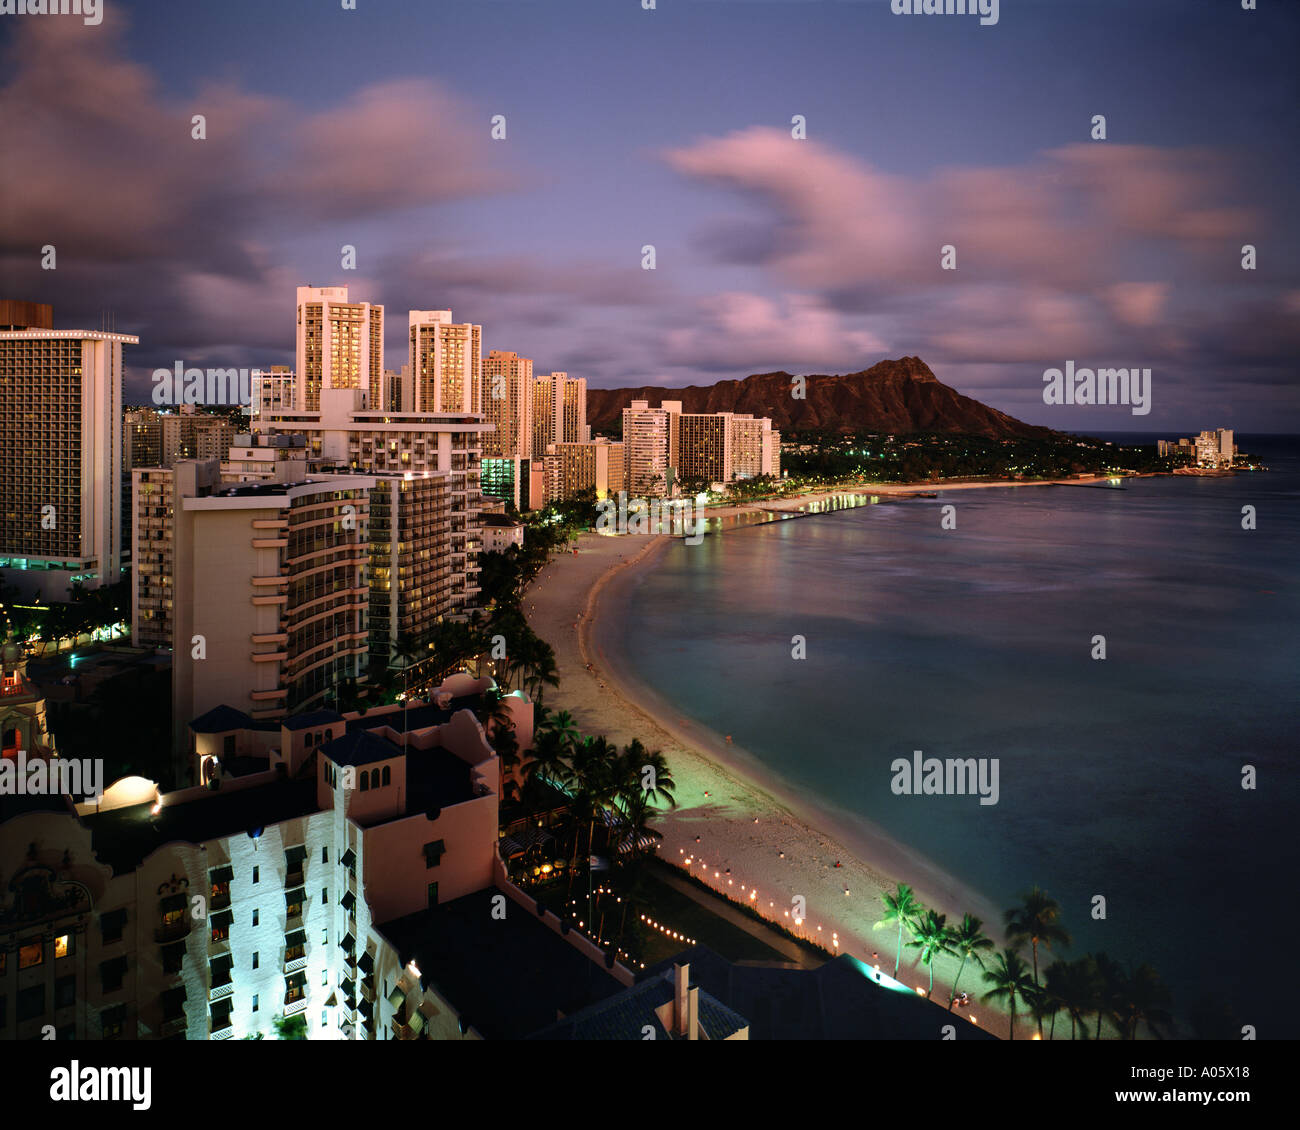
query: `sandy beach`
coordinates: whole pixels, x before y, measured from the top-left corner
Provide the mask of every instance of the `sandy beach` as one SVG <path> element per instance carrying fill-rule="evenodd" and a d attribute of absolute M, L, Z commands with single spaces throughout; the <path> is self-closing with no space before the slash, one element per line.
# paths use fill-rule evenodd
<path fill-rule="evenodd" d="M 598 615 L 620 615 L 618 601 L 607 597 L 610 582 L 654 565 L 671 544 L 669 537 L 587 535 L 578 540 L 578 551 L 553 558 L 529 589 L 523 604 L 533 629 L 554 647 L 561 686 L 547 696 L 548 708 L 569 710 L 583 734 L 601 734 L 623 746 L 635 738 L 664 752 L 675 775 L 678 809 L 665 813 L 656 825 L 664 835 L 660 856 L 794 930 L 793 899 L 802 895 L 808 914 L 799 932 L 838 952 L 851 954 L 887 974 L 893 973 L 896 930 L 871 928 L 883 913 L 879 895 L 901 881 L 910 883 L 923 903 L 947 914 L 952 925 L 967 911 L 984 920 L 984 929 L 1000 943 L 1001 910 L 915 852 L 854 817 L 832 811 L 773 776 L 744 751 L 682 716 L 647 688 L 615 675 L 613 657 L 604 655 L 591 630 Z M 978 1000 L 985 988 L 978 969 L 968 963 L 959 985 L 975 1002 L 962 1016 L 973 1013 L 981 1027 L 1006 1037 L 1008 1020 Z M 913 950 L 905 949 L 898 979 L 923 991 L 929 977 Z M 933 999 L 945 1004 L 958 961 L 947 956 L 936 962 Z M 854 490 L 859 494 L 908 494 L 953 488 L 939 485 L 892 485 Z M 1017 1038 L 1028 1038 L 1032 1028 L 1018 1007 Z M 846 491 L 783 501 L 793 508 Z M 967 488 L 1019 484 L 971 483 Z"/>

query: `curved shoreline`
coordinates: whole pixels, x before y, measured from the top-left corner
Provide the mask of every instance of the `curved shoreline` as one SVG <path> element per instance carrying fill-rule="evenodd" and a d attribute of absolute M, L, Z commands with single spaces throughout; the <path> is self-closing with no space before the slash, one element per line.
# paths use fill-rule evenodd
<path fill-rule="evenodd" d="M 529 591 L 529 618 L 536 632 L 552 644 L 561 676 L 561 698 L 583 731 L 601 733 L 622 746 L 637 736 L 650 748 L 662 749 L 674 771 L 678 809 L 661 813 L 658 823 L 664 838 L 661 854 L 727 895 L 740 898 L 789 929 L 795 929 L 787 909 L 796 894 L 805 897 L 808 917 L 800 933 L 834 951 L 851 954 L 889 974 L 897 933 L 871 930 L 881 913 L 880 894 L 900 879 L 914 887 L 919 898 L 957 921 L 965 911 L 984 919 L 988 931 L 996 931 L 1001 915 L 989 902 L 916 852 L 848 812 L 838 813 L 819 798 L 805 795 L 750 754 L 689 719 L 629 675 L 601 648 L 595 631 L 602 618 L 617 614 L 626 593 L 610 592 L 611 582 L 628 583 L 660 562 L 673 539 L 655 536 L 630 557 L 618 551 L 629 544 L 625 537 L 583 535 L 577 556 L 564 554 L 550 562 Z M 936 962 L 934 1000 L 944 1003 L 958 961 L 947 957 Z M 929 974 L 907 950 L 898 976 L 908 985 L 925 987 Z M 980 1025 L 1005 1037 L 1008 1023 L 990 1007 L 978 1005 L 969 1011 L 988 1017 Z M 966 969 L 960 986 L 974 995 L 981 989 L 977 969 Z"/>

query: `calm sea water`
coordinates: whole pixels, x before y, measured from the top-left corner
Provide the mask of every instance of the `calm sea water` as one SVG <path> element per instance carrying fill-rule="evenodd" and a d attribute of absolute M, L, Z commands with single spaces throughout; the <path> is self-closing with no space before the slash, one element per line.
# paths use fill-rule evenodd
<path fill-rule="evenodd" d="M 1295 438 L 1238 437 L 1273 470 L 1224 478 L 1161 477 L 1126 482 L 1124 489 L 1037 487 L 965 491 L 730 531 L 694 547 L 675 543 L 656 570 L 625 584 L 628 616 L 601 618 L 602 647 L 617 652 L 625 669 L 701 724 L 728 735 L 791 784 L 883 829 L 1003 906 L 1037 882 L 1062 902 L 1074 940 L 1067 957 L 1098 949 L 1129 962 L 1151 961 L 1171 988 L 1182 1017 L 1201 999 L 1219 999 L 1263 1038 L 1296 1032 L 1288 969 L 1295 937 L 1300 777 L 1296 768 L 1296 682 L 1300 669 L 1300 443 Z M 1001 801 L 981 807 L 973 797 L 897 797 L 890 791 L 890 762 L 915 750 L 937 757 L 998 757 Z M 957 530 L 941 530 L 939 506 L 957 505 Z M 1106 897 L 1106 921 L 1088 917 L 1094 895 Z M 1241 529 L 1244 505 L 1257 508 L 1257 530 Z M 807 660 L 790 658 L 795 634 L 807 639 Z M 1240 787 L 1245 764 L 1256 767 L 1258 789 Z M 1090 658 L 1096 635 L 1105 636 L 1107 659 Z"/>

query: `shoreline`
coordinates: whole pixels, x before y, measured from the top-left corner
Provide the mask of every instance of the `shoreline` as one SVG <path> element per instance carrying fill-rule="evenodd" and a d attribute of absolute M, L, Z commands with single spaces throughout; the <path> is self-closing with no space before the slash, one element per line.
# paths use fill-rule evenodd
<path fill-rule="evenodd" d="M 919 900 L 958 922 L 965 911 L 983 919 L 985 930 L 1000 943 L 1001 909 L 911 848 L 849 812 L 839 812 L 820 798 L 808 796 L 742 749 L 681 714 L 651 690 L 619 670 L 617 660 L 606 655 L 594 633 L 601 617 L 614 614 L 636 578 L 659 563 L 675 539 L 661 533 L 638 546 L 626 536 L 583 534 L 577 552 L 559 555 L 546 565 L 526 594 L 526 611 L 532 628 L 554 648 L 561 686 L 553 704 L 570 712 L 582 732 L 602 734 L 621 746 L 638 737 L 650 749 L 661 749 L 675 773 L 677 809 L 659 812 L 657 828 L 664 835 L 660 857 L 832 952 L 847 953 L 891 976 L 897 930 L 871 930 L 883 911 L 879 896 L 901 880 L 913 887 Z M 978 967 L 968 964 L 959 986 L 975 998 L 972 1007 L 954 1014 L 981 1017 L 980 1027 L 1006 1038 L 1008 1018 L 977 1000 L 983 989 Z M 946 956 L 936 961 L 933 1000 L 944 1006 L 959 960 Z M 923 990 L 929 976 L 913 950 L 905 949 L 898 980 Z M 799 930 L 788 914 L 795 894 L 806 898 L 807 920 Z M 798 506 L 847 492 L 836 490 L 786 501 Z M 899 487 L 895 493 L 914 493 L 917 488 Z"/>

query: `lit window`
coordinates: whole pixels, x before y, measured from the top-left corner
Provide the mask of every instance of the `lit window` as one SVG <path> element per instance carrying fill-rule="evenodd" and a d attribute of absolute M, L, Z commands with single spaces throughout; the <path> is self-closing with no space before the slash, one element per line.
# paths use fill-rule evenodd
<path fill-rule="evenodd" d="M 55 960 L 69 956 L 72 951 L 71 935 L 63 935 L 55 938 Z"/>
<path fill-rule="evenodd" d="M 38 941 L 19 948 L 19 970 L 39 965 L 43 962 L 43 943 Z"/>

